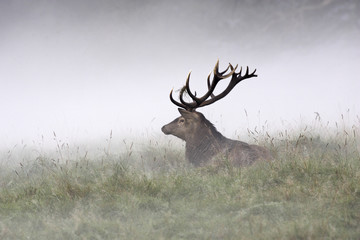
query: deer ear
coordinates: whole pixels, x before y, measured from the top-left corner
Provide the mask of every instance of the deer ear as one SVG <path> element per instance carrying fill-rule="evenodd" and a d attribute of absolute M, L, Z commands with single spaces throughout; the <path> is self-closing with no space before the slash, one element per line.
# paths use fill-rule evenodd
<path fill-rule="evenodd" d="M 178 110 L 181 115 L 182 116 L 186 118 L 187 117 L 191 116 L 191 112 L 188 111 L 184 109 L 180 108 L 178 108 Z"/>
<path fill-rule="evenodd" d="M 185 115 L 187 111 L 181 108 L 178 108 L 179 113 L 183 116 Z"/>
<path fill-rule="evenodd" d="M 187 119 L 192 119 L 197 118 L 197 114 L 195 114 L 195 112 L 188 111 L 184 109 L 180 108 L 178 108 L 179 113 L 180 111 L 181 116 Z"/>

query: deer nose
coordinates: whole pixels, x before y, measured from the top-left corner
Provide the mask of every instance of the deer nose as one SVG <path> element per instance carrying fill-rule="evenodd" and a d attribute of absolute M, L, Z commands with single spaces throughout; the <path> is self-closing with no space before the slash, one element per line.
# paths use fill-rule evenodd
<path fill-rule="evenodd" d="M 164 125 L 161 129 L 162 132 L 167 135 L 170 134 L 169 130 L 167 129 L 167 125 Z"/>

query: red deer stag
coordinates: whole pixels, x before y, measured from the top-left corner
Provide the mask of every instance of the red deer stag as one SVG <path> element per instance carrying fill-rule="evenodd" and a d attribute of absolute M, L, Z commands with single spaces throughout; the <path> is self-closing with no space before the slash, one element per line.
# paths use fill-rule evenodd
<path fill-rule="evenodd" d="M 196 166 L 201 166 L 223 159 L 225 159 L 235 166 L 242 166 L 251 164 L 255 161 L 261 159 L 267 160 L 272 158 L 269 151 L 261 146 L 248 144 L 244 142 L 228 139 L 218 132 L 211 122 L 206 119 L 202 113 L 196 111 L 197 108 L 209 105 L 219 100 L 224 97 L 241 81 L 249 78 L 256 77 L 255 70 L 249 74 L 249 68 L 246 69 L 246 73 L 242 76 L 242 68 L 236 73 L 237 65 L 234 68 L 230 63 L 225 71 L 219 72 L 219 61 L 217 61 L 213 73 L 213 78 L 210 82 L 210 73 L 207 80 L 208 90 L 203 97 L 197 97 L 196 92 L 192 93 L 189 86 L 190 74 L 188 75 L 185 86 L 180 91 L 179 97 L 180 102 L 174 100 L 172 95 L 173 89 L 170 93 L 170 101 L 179 107 L 180 116 L 168 124 L 162 127 L 163 134 L 171 134 L 185 141 L 186 143 L 186 158 Z M 231 77 L 229 84 L 223 92 L 215 96 L 213 92 L 220 80 L 225 79 Z M 185 91 L 192 100 L 192 102 L 188 102 L 184 100 L 184 95 Z"/>

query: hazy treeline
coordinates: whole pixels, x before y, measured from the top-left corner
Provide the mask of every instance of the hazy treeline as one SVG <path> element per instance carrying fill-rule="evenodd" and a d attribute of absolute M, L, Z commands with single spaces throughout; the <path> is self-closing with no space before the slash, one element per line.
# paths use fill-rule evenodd
<path fill-rule="evenodd" d="M 252 1 L 248 0 L 230 0 L 222 1 L 218 0 L 178 1 L 153 0 L 149 1 L 137 0 L 133 1 L 129 0 L 87 1 L 82 0 L 69 3 L 55 0 L 39 2 L 36 6 L 27 1 L 20 0 L 1 3 L 4 7 L 17 12 L 19 18 L 31 15 L 33 19 L 42 19 L 47 13 L 55 19 L 60 15 L 67 17 L 69 21 L 81 19 L 85 23 L 105 16 L 129 26 L 138 26 L 137 30 L 148 31 L 156 30 L 163 27 L 168 27 L 170 21 L 172 28 L 186 34 L 191 38 L 202 36 L 210 43 L 214 40 L 229 42 L 238 41 L 252 45 L 256 43 L 266 48 L 267 41 L 276 41 L 282 46 L 286 45 L 320 43 L 331 38 L 348 38 L 350 34 L 358 35 L 360 31 L 360 3 L 356 0 L 318 0 L 314 1 L 310 0 L 269 1 L 261 0 Z M 189 23 L 185 29 L 183 23 Z M 119 25 L 119 29 L 125 26 Z M 8 13 L 5 13 L 4 20 Z"/>

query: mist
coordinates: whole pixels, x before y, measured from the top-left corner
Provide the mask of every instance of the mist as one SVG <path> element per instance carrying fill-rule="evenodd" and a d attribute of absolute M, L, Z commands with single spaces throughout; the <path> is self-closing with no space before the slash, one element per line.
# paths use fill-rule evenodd
<path fill-rule="evenodd" d="M 43 1 L 8 0 L 0 2 L 0 148 L 10 148 L 19 143 L 53 142 L 54 132 L 59 138 L 69 142 L 91 142 L 106 139 L 111 131 L 114 138 L 121 139 L 129 136 L 152 137 L 161 135 L 160 127 L 178 116 L 177 107 L 169 101 L 170 89 L 178 90 L 184 85 L 187 74 L 191 70 L 191 88 L 201 94 L 206 91 L 206 78 L 219 58 L 221 69 L 225 69 L 229 63 L 257 70 L 258 77 L 247 80 L 235 87 L 227 97 L 212 105 L 199 110 L 222 132 L 229 137 L 252 126 L 266 124 L 281 128 L 285 122 L 295 126 L 314 119 L 317 113 L 329 122 L 336 122 L 342 114 L 348 113 L 348 123 L 359 126 L 360 100 L 360 78 L 357 71 L 360 65 L 360 5 L 357 0 L 291 1 L 220 1 L 216 0 L 182 1 L 129 1 L 84 1 Z M 216 91 L 220 91 L 227 83 L 222 83 Z"/>

